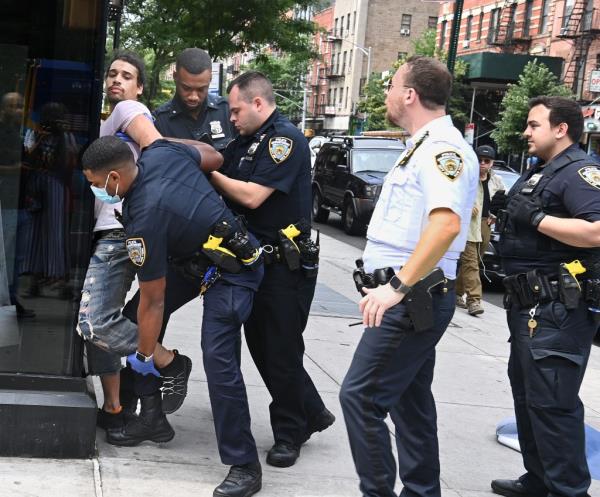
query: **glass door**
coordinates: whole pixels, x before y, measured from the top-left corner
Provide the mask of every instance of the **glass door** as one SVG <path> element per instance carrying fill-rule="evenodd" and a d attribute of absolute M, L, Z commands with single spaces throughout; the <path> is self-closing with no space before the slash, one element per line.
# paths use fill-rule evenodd
<path fill-rule="evenodd" d="M 104 0 L 21 0 L 17 2 L 3 1 L 0 31 L 0 373 L 37 373 L 77 376 L 80 372 L 80 342 L 74 331 L 81 287 L 89 259 L 93 210 L 92 195 L 81 170 L 80 156 L 87 143 L 98 135 L 105 25 Z"/>

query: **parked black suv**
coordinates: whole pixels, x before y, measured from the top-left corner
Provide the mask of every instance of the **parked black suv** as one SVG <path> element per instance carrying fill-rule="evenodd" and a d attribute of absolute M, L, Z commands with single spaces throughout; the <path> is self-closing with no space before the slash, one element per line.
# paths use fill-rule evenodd
<path fill-rule="evenodd" d="M 312 212 L 314 221 L 326 222 L 331 211 L 341 214 L 343 227 L 346 233 L 353 235 L 363 234 L 369 222 L 385 176 L 393 166 L 405 147 L 401 140 L 389 138 L 345 136 L 341 137 L 333 137 L 322 145 L 316 158 L 312 184 L 313 202 Z"/>

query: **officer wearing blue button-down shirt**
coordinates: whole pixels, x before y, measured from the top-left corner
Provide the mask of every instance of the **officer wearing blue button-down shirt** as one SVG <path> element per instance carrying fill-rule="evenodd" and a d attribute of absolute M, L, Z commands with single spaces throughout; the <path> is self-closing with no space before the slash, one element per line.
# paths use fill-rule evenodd
<path fill-rule="evenodd" d="M 390 445 L 389 432 L 384 420 L 389 413 L 395 425 L 399 474 L 404 487 L 402 496 L 440 497 L 439 462 L 435 405 L 431 389 L 435 360 L 435 348 L 454 314 L 455 298 L 453 287 L 459 254 L 464 249 L 478 181 L 478 162 L 475 154 L 444 111 L 451 91 L 452 77 L 442 62 L 426 57 L 411 57 L 396 73 L 388 86 L 386 102 L 388 119 L 408 131 L 411 135 L 405 152 L 386 178 L 367 233 L 368 242 L 363 257 L 366 272 L 371 273 L 380 268 L 393 268 L 395 275 L 388 283 L 367 290 L 359 305 L 366 326 L 341 389 L 340 397 L 356 469 L 360 478 L 360 489 L 365 497 L 395 497 L 396 466 Z M 433 326 L 417 333 L 407 320 L 407 310 L 402 301 L 411 288 L 436 267 L 442 268 L 446 281 L 431 290 L 433 301 Z"/>

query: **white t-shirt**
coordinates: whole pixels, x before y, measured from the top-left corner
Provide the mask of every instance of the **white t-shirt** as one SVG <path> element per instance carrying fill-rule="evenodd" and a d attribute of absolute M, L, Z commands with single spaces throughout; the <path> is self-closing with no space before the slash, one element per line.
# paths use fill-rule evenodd
<path fill-rule="evenodd" d="M 117 136 L 125 141 L 131 149 L 134 155 L 134 159 L 137 161 L 140 151 L 139 146 L 126 133 L 127 128 L 137 115 L 145 115 L 152 121 L 152 117 L 150 111 L 144 104 L 134 100 L 126 100 L 118 103 L 113 110 L 111 114 L 106 120 L 101 123 L 100 130 L 100 137 L 112 135 Z M 95 216 L 96 220 L 94 231 L 100 231 L 110 229 L 122 228 L 122 225 L 116 220 L 114 210 L 121 212 L 122 207 L 122 203 L 110 204 L 95 199 Z"/>

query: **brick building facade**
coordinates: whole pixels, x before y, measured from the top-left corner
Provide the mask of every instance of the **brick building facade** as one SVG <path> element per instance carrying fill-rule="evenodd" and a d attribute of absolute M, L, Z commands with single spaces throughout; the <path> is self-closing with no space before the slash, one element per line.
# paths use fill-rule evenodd
<path fill-rule="evenodd" d="M 600 93 L 589 91 L 591 72 L 600 67 L 600 0 L 519 0 L 513 1 L 465 0 L 463 8 L 457 51 L 458 56 L 477 52 L 490 51 L 561 57 L 564 61 L 561 81 L 573 88 L 580 100 L 588 101 L 598 97 Z M 447 2 L 440 6 L 437 34 L 437 46 L 448 51 L 455 3 Z"/>

